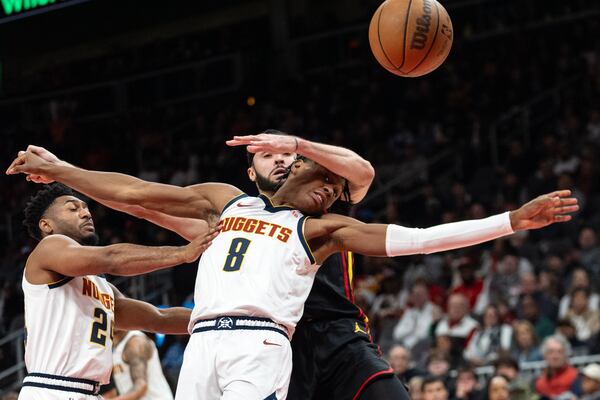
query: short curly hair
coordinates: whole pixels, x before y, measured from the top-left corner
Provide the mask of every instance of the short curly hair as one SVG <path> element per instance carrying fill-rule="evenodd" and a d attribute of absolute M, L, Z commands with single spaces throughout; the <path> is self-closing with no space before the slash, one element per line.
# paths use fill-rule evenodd
<path fill-rule="evenodd" d="M 46 185 L 33 196 L 31 197 L 24 210 L 24 217 L 23 224 L 27 229 L 30 236 L 38 241 L 42 239 L 42 233 L 39 227 L 39 222 L 42 218 L 47 210 L 59 196 L 75 196 L 76 194 L 68 187 L 59 183 L 54 183 L 49 185 Z"/>

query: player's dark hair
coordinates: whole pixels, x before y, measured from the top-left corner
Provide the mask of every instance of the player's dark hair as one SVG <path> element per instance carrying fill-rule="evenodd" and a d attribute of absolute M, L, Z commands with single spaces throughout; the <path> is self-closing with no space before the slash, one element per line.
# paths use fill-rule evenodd
<path fill-rule="evenodd" d="M 279 135 L 290 136 L 290 135 L 284 132 L 274 129 L 267 129 L 261 133 L 271 134 L 275 134 Z M 253 165 L 253 161 L 255 154 L 247 151 L 246 153 L 248 165 L 249 168 Z"/>
<path fill-rule="evenodd" d="M 31 197 L 24 210 L 24 217 L 23 224 L 27 229 L 30 236 L 38 241 L 42 239 L 42 233 L 39 227 L 39 222 L 47 210 L 58 197 L 65 196 L 75 196 L 75 193 L 68 187 L 59 183 L 55 183 L 48 185 L 46 185 Z"/>
<path fill-rule="evenodd" d="M 434 376 L 427 376 L 423 381 L 421 386 L 421 390 L 424 391 L 427 385 L 428 385 L 439 382 L 447 389 L 446 384 L 443 378 L 442 377 Z"/>

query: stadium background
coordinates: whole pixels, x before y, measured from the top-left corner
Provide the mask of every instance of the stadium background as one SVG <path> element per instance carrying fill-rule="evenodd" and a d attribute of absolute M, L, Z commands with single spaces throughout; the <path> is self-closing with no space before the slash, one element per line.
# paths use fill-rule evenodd
<path fill-rule="evenodd" d="M 389 259 L 358 258 L 354 275 L 354 297 L 370 317 L 374 337 L 385 352 L 403 340 L 393 334 L 399 320 L 412 306 L 411 289 L 419 282 L 425 282 L 430 301 L 440 307 L 443 320 L 449 294 L 456 290 L 500 306 L 501 321 L 509 326 L 527 318 L 541 336 L 568 329 L 570 315 L 559 311 L 559 302 L 568 300 L 575 285 L 584 286 L 587 276 L 590 307 L 596 307 L 600 280 L 600 188 L 598 156 L 600 146 L 600 4 L 587 0 L 443 0 L 453 20 L 455 35 L 452 53 L 440 69 L 421 79 L 400 79 L 378 66 L 368 47 L 367 25 L 380 1 L 236 0 L 168 3 L 155 1 L 66 1 L 23 12 L 20 19 L 8 18 L 5 5 L 17 1 L 1 0 L 0 21 L 0 155 L 6 166 L 29 143 L 45 146 L 63 159 L 87 168 L 127 172 L 149 180 L 181 185 L 214 180 L 228 182 L 255 193 L 246 178 L 244 152 L 224 146 L 226 138 L 273 128 L 315 140 L 351 148 L 370 161 L 376 169 L 376 179 L 366 200 L 348 211 L 363 220 L 422 227 L 467 218 L 476 218 L 509 209 L 537 195 L 561 187 L 571 188 L 583 207 L 573 222 L 463 251 L 430 256 Z M 2 178 L 0 196 L 0 360 L 0 386 L 9 392 L 22 375 L 22 297 L 20 282 L 24 262 L 33 244 L 21 226 L 23 204 L 37 187 L 18 176 Z M 115 281 L 132 295 L 163 305 L 189 304 L 196 268 L 189 265 L 144 277 Z M 145 244 L 181 243 L 181 238 L 140 221 L 94 205 L 93 215 L 102 243 L 129 242 Z M 436 338 L 435 323 L 413 355 L 414 368 L 426 371 L 435 358 L 447 359 L 452 370 L 462 365 L 463 346 Z M 588 338 L 570 338 L 580 367 L 600 353 L 599 325 Z M 176 377 L 185 338 L 167 337 L 160 349 L 168 376 Z M 485 282 L 482 294 L 460 282 L 469 269 Z M 544 364 L 524 364 L 523 379 L 535 379 Z M 532 299 L 541 312 L 524 315 L 523 303 Z M 518 358 L 523 353 L 513 339 L 506 351 Z M 482 300 L 471 315 L 481 322 Z M 490 367 L 479 370 L 483 386 Z M 489 365 L 496 351 L 484 355 Z"/>

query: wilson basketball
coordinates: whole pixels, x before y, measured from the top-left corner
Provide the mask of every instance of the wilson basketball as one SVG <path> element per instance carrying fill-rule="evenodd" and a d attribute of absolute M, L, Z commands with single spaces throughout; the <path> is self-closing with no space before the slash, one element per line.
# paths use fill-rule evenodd
<path fill-rule="evenodd" d="M 390 72 L 403 77 L 416 77 L 424 75 L 434 70 L 442 64 L 449 54 L 453 40 L 453 32 L 451 20 L 445 8 L 435 0 L 386 0 L 380 6 L 372 17 L 369 29 L 369 39 L 372 52 L 379 63 Z"/>

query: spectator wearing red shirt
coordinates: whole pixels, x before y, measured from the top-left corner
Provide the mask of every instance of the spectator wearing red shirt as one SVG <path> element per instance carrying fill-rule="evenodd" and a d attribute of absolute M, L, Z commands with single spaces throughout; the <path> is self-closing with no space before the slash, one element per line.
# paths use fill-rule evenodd
<path fill-rule="evenodd" d="M 547 366 L 540 377 L 538 377 L 535 383 L 536 390 L 540 395 L 552 398 L 570 392 L 577 395 L 580 391 L 580 380 L 578 377 L 578 370 L 569 364 L 570 344 L 561 336 L 555 335 L 546 338 L 542 346 L 543 356 Z"/>
<path fill-rule="evenodd" d="M 478 302 L 484 289 L 484 281 L 476 276 L 477 265 L 474 259 L 467 257 L 462 257 L 458 266 L 458 270 L 461 278 L 461 284 L 453 288 L 450 293 L 459 293 L 465 296 L 469 302 L 470 307 L 477 315 L 484 310 L 486 304 L 478 304 Z"/>

